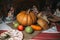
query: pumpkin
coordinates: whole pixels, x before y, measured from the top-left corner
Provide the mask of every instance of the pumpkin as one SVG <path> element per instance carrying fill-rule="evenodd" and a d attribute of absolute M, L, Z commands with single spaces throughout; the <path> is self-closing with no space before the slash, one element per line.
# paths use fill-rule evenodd
<path fill-rule="evenodd" d="M 42 30 L 42 27 L 38 25 L 31 25 L 31 26 L 35 31 L 39 31 Z"/>
<path fill-rule="evenodd" d="M 30 12 L 30 8 L 28 11 L 21 11 L 17 16 L 17 21 L 24 26 L 31 25 L 35 23 L 36 21 L 36 16 L 31 10 Z"/>
<path fill-rule="evenodd" d="M 37 23 L 44 29 L 48 29 L 49 28 L 48 24 L 49 23 L 45 21 L 45 20 L 41 18 L 37 20 Z"/>

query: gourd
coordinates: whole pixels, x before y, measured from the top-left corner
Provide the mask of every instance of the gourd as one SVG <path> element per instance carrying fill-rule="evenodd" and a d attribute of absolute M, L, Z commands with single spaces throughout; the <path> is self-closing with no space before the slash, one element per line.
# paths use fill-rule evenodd
<path fill-rule="evenodd" d="M 45 20 L 41 18 L 37 20 L 37 23 L 44 29 L 48 29 L 49 28 L 48 24 L 49 23 L 45 21 Z"/>
<path fill-rule="evenodd" d="M 38 25 L 31 25 L 32 28 L 36 31 L 41 31 L 42 29 L 42 27 Z"/>
<path fill-rule="evenodd" d="M 35 23 L 36 21 L 36 16 L 31 10 L 30 12 L 30 8 L 28 11 L 21 11 L 18 15 L 17 13 L 17 17 L 16 17 L 18 22 L 24 26 L 31 25 Z"/>

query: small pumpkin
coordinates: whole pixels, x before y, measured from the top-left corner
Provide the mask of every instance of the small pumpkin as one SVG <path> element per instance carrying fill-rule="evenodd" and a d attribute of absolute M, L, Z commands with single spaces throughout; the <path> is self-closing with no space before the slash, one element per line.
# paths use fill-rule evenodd
<path fill-rule="evenodd" d="M 38 25 L 31 25 L 31 26 L 35 31 L 39 31 L 42 30 L 42 27 Z"/>
<path fill-rule="evenodd" d="M 49 23 L 45 21 L 45 20 L 41 18 L 37 20 L 37 23 L 44 29 L 48 29 L 49 28 L 48 24 Z"/>
<path fill-rule="evenodd" d="M 36 21 L 36 16 L 31 10 L 30 12 L 30 8 L 28 11 L 21 11 L 17 16 L 17 21 L 24 26 L 31 25 L 35 23 Z"/>

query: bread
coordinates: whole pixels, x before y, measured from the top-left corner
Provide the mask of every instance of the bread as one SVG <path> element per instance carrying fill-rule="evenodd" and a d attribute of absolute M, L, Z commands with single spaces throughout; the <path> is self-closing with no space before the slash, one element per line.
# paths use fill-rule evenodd
<path fill-rule="evenodd" d="M 48 26 L 48 22 L 47 22 L 43 19 L 41 18 L 37 20 L 37 23 L 44 29 L 48 29 L 49 27 Z"/>

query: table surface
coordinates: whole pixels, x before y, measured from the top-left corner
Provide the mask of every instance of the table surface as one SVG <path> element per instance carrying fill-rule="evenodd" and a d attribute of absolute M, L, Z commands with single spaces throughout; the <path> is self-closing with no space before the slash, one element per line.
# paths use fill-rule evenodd
<path fill-rule="evenodd" d="M 24 31 L 23 30 L 24 39 L 22 40 L 27 40 L 32 38 L 39 34 L 41 31 L 35 31 L 31 34 L 29 34 Z M 6 24 L 9 26 L 14 29 L 16 28 L 14 28 L 12 23 L 8 23 L 10 24 Z"/>
<path fill-rule="evenodd" d="M 32 40 L 32 37 L 34 40 L 36 40 L 36 38 L 38 38 L 38 40 L 40 39 L 44 39 L 45 38 L 46 39 L 48 37 L 48 38 L 51 38 L 51 37 L 54 38 L 55 36 L 56 38 L 59 37 L 60 38 L 60 33 L 58 34 L 58 33 L 56 34 L 55 33 L 53 34 L 53 33 L 41 33 L 41 31 L 35 31 L 34 33 L 31 34 L 27 34 L 25 31 L 23 31 L 24 39 L 23 40 L 29 40 L 30 39 Z M 15 29 L 13 26 L 13 24 L 12 23 L 6 24 L 12 28 Z M 48 36 L 46 36 L 47 34 Z M 0 31 L 1 32 L 1 31 Z M 57 37 L 56 36 L 57 36 Z"/>

